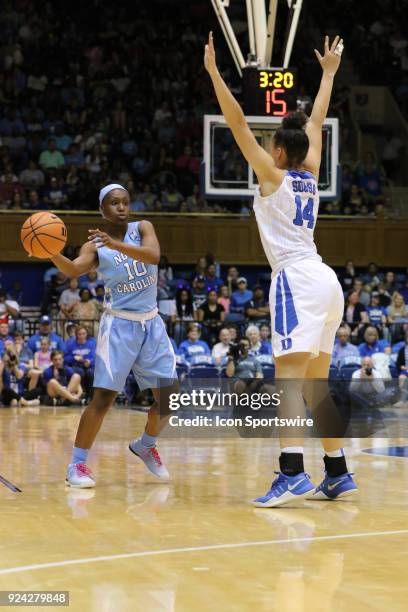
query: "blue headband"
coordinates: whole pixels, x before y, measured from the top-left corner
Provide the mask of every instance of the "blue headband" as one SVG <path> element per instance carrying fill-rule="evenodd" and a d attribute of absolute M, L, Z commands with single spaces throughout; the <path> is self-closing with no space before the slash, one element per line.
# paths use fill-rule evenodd
<path fill-rule="evenodd" d="M 104 198 L 109 192 L 115 189 L 120 189 L 126 191 L 128 191 L 122 185 L 116 184 L 109 184 L 100 190 L 99 195 L 99 204 L 101 207 Z"/>

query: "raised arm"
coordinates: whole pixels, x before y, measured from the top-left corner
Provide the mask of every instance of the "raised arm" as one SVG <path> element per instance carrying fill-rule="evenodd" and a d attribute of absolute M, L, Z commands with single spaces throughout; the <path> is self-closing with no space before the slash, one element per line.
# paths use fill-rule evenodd
<path fill-rule="evenodd" d="M 322 141 L 322 127 L 327 115 L 333 86 L 334 77 L 339 67 L 343 48 L 343 40 L 337 35 L 329 48 L 329 37 L 325 36 L 324 53 L 323 57 L 315 48 L 315 53 L 323 71 L 319 90 L 315 100 L 310 118 L 306 126 L 306 132 L 309 138 L 309 151 L 304 163 L 304 166 L 312 172 L 317 177 L 319 173 L 321 159 Z"/>
<path fill-rule="evenodd" d="M 67 277 L 72 278 L 80 276 L 87 273 L 97 266 L 98 262 L 97 251 L 95 244 L 89 242 L 84 244 L 81 248 L 79 256 L 74 260 L 70 260 L 61 254 L 59 254 L 51 258 L 51 260 L 58 269 L 64 273 Z"/>
<path fill-rule="evenodd" d="M 204 64 L 211 78 L 217 99 L 227 123 L 232 132 L 236 142 L 242 153 L 253 169 L 260 183 L 264 180 L 268 180 L 272 183 L 280 184 L 282 178 L 281 173 L 275 166 L 272 158 L 258 143 L 248 125 L 243 112 L 240 106 L 226 85 L 219 72 L 216 63 L 212 32 L 210 32 L 208 42 L 205 48 Z"/>

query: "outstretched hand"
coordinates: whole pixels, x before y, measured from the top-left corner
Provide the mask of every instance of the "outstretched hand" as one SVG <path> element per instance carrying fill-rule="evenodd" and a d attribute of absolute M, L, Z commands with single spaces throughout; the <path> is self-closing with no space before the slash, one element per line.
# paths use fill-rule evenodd
<path fill-rule="evenodd" d="M 89 235 L 87 239 L 95 244 L 96 248 L 100 248 L 104 246 L 110 249 L 115 250 L 118 243 L 117 241 L 105 232 L 103 232 L 98 229 L 92 229 L 88 231 Z"/>
<path fill-rule="evenodd" d="M 217 72 L 217 67 L 216 62 L 215 51 L 213 41 L 213 34 L 211 30 L 208 39 L 208 44 L 205 45 L 204 65 L 206 69 L 211 76 Z"/>
<path fill-rule="evenodd" d="M 341 59 L 341 55 L 344 47 L 343 44 L 343 39 L 337 35 L 332 44 L 329 48 L 329 38 L 326 34 L 324 45 L 324 56 L 321 55 L 318 50 L 314 49 L 317 58 L 324 72 L 329 73 L 334 76 L 338 69 L 340 64 Z"/>

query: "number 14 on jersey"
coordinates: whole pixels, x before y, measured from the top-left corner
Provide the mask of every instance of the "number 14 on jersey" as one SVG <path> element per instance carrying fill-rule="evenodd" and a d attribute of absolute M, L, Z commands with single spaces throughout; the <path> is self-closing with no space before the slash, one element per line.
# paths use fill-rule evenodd
<path fill-rule="evenodd" d="M 299 226 L 303 226 L 305 220 L 307 223 L 307 229 L 313 229 L 315 222 L 313 207 L 314 206 L 314 202 L 313 198 L 308 198 L 306 204 L 303 206 L 302 198 L 299 195 L 295 196 L 296 211 L 296 215 L 293 220 L 293 224 Z"/>

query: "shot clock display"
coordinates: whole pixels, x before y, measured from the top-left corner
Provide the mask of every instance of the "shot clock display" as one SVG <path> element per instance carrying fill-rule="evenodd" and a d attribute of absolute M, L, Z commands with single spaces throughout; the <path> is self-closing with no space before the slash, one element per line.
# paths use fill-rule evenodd
<path fill-rule="evenodd" d="M 289 111 L 296 110 L 297 106 L 297 75 L 296 70 L 292 69 L 272 68 L 262 68 L 255 66 L 249 66 L 243 69 L 243 93 L 244 111 L 246 115 L 282 117 L 286 115 Z"/>

